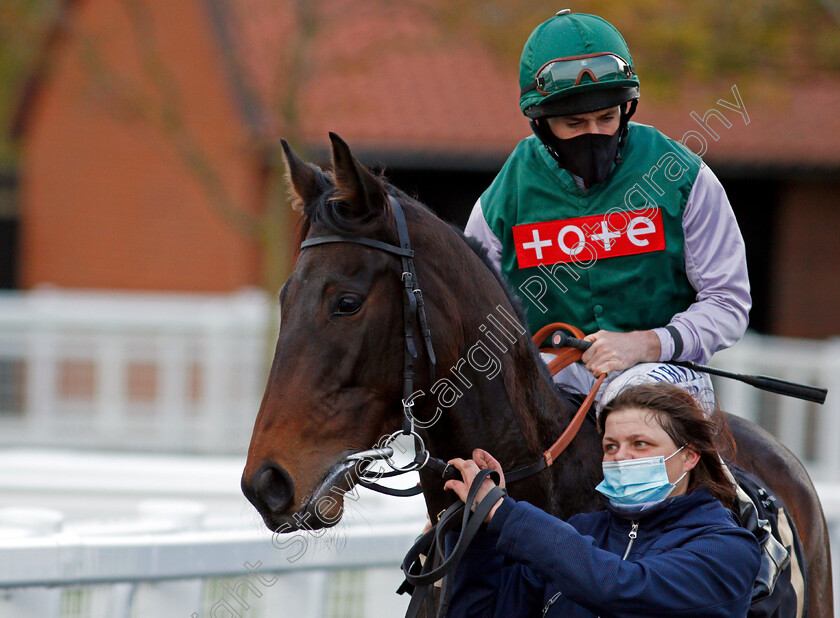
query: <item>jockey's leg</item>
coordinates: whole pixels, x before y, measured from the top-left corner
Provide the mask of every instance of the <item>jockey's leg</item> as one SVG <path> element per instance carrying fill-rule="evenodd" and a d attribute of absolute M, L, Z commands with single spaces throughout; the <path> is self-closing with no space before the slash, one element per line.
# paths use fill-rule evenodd
<path fill-rule="evenodd" d="M 663 382 L 670 383 L 680 387 L 692 394 L 702 408 L 706 411 L 707 415 L 711 415 L 715 409 L 716 403 L 713 387 L 709 376 L 683 367 L 662 363 L 640 363 L 621 372 L 611 373 L 605 382 L 600 395 L 598 399 L 599 403 L 606 403 L 612 399 L 623 389 L 636 384 Z"/>
<path fill-rule="evenodd" d="M 556 385 L 566 391 L 582 395 L 587 395 L 595 383 L 595 378 L 585 367 L 581 362 L 575 362 L 566 367 L 553 376 L 553 380 Z M 541 358 L 547 364 L 555 358 L 552 354 L 541 353 Z"/>
<path fill-rule="evenodd" d="M 710 415 L 715 408 L 715 398 L 712 385 L 708 376 L 683 367 L 661 363 L 642 363 L 629 368 L 621 372 L 614 372 L 609 375 L 596 397 L 597 404 L 606 403 L 616 396 L 622 389 L 632 385 L 645 383 L 666 382 L 674 384 L 687 390 L 697 399 L 701 406 Z M 560 387 L 568 391 L 584 395 L 588 394 L 595 382 L 595 377 L 579 362 L 570 365 L 553 376 L 553 381 Z M 545 362 L 552 360 L 553 356 L 544 353 L 542 357 Z"/>

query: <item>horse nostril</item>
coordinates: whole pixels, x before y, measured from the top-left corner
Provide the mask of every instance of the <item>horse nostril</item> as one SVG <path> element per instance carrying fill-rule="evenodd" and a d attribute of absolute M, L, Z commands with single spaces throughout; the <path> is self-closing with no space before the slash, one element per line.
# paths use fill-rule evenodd
<path fill-rule="evenodd" d="M 291 503 L 294 493 L 294 485 L 288 473 L 281 467 L 274 464 L 267 464 L 257 473 L 254 488 L 256 494 L 272 512 L 284 512 Z"/>

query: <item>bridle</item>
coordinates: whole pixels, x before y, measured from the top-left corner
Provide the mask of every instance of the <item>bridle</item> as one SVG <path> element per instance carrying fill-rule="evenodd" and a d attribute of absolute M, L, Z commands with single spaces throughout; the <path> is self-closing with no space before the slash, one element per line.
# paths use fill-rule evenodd
<path fill-rule="evenodd" d="M 383 448 L 363 452 L 370 459 L 384 459 L 390 463 L 391 451 L 386 450 L 391 441 L 400 434 L 413 437 L 419 461 L 415 461 L 404 467 L 394 468 L 393 472 L 375 475 L 377 479 L 413 471 L 429 465 L 432 458 L 414 427 L 413 400 L 415 374 L 414 361 L 419 357 L 414 333 L 415 323 L 419 326 L 429 365 L 430 383 L 435 381 L 436 360 L 430 332 L 426 318 L 424 300 L 419 286 L 404 212 L 397 198 L 387 195 L 393 211 L 398 236 L 399 246 L 362 236 L 332 235 L 304 240 L 300 246 L 301 250 L 320 245 L 335 243 L 352 243 L 379 250 L 400 257 L 402 265 L 401 279 L 404 287 L 403 305 L 404 341 L 403 386 L 402 408 L 403 414 L 403 429 L 390 435 Z M 378 485 L 362 475 L 360 482 L 371 489 L 392 495 L 408 496 L 420 494 L 423 490 L 418 486 L 405 490 L 396 490 Z M 360 454 L 350 456 L 357 461 Z"/>
<path fill-rule="evenodd" d="M 404 353 L 402 409 L 403 413 L 403 429 L 388 436 L 384 446 L 348 456 L 346 461 L 385 459 L 394 470 L 372 474 L 360 473 L 359 482 L 369 489 L 390 495 L 411 496 L 423 493 L 419 485 L 406 489 L 395 489 L 376 484 L 376 480 L 428 468 L 445 479 L 461 480 L 460 472 L 446 462 L 431 455 L 415 429 L 412 398 L 415 376 L 414 361 L 419 357 L 414 333 L 415 325 L 419 326 L 429 365 L 430 382 L 435 380 L 436 359 L 426 317 L 423 297 L 419 286 L 404 212 L 398 200 L 389 194 L 388 198 L 394 214 L 399 246 L 362 236 L 332 235 L 303 240 L 300 250 L 331 243 L 351 243 L 382 251 L 399 257 L 402 264 L 401 280 L 404 286 Z M 402 567 L 406 575 L 406 581 L 400 591 L 414 590 L 407 616 L 416 616 L 433 583 L 442 578 L 455 567 L 486 516 L 505 491 L 496 486 L 472 511 L 464 509 L 464 503 L 457 501 L 438 515 L 438 523 L 418 540 L 408 553 Z M 506 482 L 515 482 L 531 476 L 549 467 L 575 436 L 606 375 L 602 375 L 558 440 L 536 461 L 505 474 Z M 414 461 L 403 467 L 396 467 L 389 461 L 393 450 L 388 445 L 400 434 L 413 437 L 416 455 Z M 460 518 L 461 533 L 450 557 L 443 559 L 443 536 L 456 527 Z M 484 479 L 492 475 L 499 481 L 497 473 L 482 469 L 471 486 L 467 500 L 471 504 Z M 420 555 L 435 556 L 433 560 L 420 560 Z"/>

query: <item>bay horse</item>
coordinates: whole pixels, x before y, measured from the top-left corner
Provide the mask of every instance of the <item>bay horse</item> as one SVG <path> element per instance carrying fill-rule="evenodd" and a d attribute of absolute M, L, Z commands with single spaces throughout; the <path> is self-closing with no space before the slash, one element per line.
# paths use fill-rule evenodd
<path fill-rule="evenodd" d="M 304 162 L 283 142 L 295 207 L 302 212 L 301 240 L 339 235 L 399 246 L 392 200 L 397 200 L 406 220 L 431 336 L 424 347 L 419 323 L 411 327 L 417 356 L 413 415 L 426 449 L 438 459 L 467 458 L 477 446 L 492 452 L 506 471 L 533 463 L 566 427 L 575 411 L 570 399 L 557 392 L 521 321 L 521 308 L 477 247 L 427 208 L 363 167 L 340 138 L 331 133 L 333 173 Z M 358 481 L 359 470 L 346 466 L 347 457 L 376 445 L 382 437 L 397 431 L 404 419 L 405 289 L 402 260 L 379 248 L 348 242 L 330 242 L 299 251 L 295 265 L 280 294 L 282 318 L 272 366 L 255 424 L 242 479 L 242 490 L 272 531 L 314 530 L 335 525 L 343 513 L 344 496 Z M 802 463 L 769 433 L 739 416 L 727 415 L 737 446 L 736 464 L 755 474 L 786 503 L 801 536 L 807 568 L 807 612 L 813 618 L 833 615 L 829 535 L 819 499 Z M 561 518 L 602 507 L 594 488 L 601 479 L 601 443 L 594 423 L 585 422 L 569 447 L 549 469 L 508 486 L 512 498 L 526 500 Z M 419 472 L 426 505 L 432 519 L 458 498 L 444 490 L 441 476 L 423 468 Z M 432 345 L 436 356 L 437 376 L 427 361 Z"/>

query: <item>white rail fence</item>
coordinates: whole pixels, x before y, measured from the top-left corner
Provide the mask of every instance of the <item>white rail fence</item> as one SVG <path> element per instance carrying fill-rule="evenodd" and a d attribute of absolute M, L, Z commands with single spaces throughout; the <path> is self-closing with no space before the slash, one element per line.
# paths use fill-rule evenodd
<path fill-rule="evenodd" d="M 275 301 L 253 290 L 227 296 L 103 294 L 46 289 L 26 293 L 0 295 L 0 445 L 42 445 L 229 454 L 245 452 L 264 386 L 265 370 L 276 326 L 273 320 Z M 743 373 L 758 373 L 831 388 L 824 407 L 763 392 L 730 380 L 716 380 L 716 388 L 723 407 L 759 422 L 776 435 L 806 463 L 816 479 L 840 480 L 840 449 L 836 448 L 836 437 L 840 435 L 840 392 L 831 386 L 840 384 L 840 339 L 808 341 L 749 335 L 734 348 L 717 354 L 712 364 Z"/>
<path fill-rule="evenodd" d="M 0 294 L 0 445 L 56 445 L 185 452 L 236 453 L 246 448 L 263 389 L 269 337 L 276 336 L 276 326 L 272 327 L 274 302 L 258 291 L 248 290 L 228 296 L 104 294 L 45 289 L 26 293 Z"/>
<path fill-rule="evenodd" d="M 422 498 L 391 499 L 363 490 L 348 497 L 345 522 L 319 537 L 312 532 L 272 538 L 237 487 L 243 464 L 240 458 L 107 454 L 7 449 L 0 453 L 0 615 L 4 618 L 266 618 L 279 616 L 301 618 L 371 618 L 403 615 L 408 601 L 394 592 L 402 580 L 398 564 L 425 522 Z"/>
<path fill-rule="evenodd" d="M 715 354 L 711 365 L 743 374 L 765 375 L 828 389 L 828 395 L 823 405 L 769 393 L 730 379 L 714 378 L 716 394 L 723 409 L 755 421 L 777 437 L 803 461 L 814 479 L 829 481 L 840 481 L 840 450 L 836 444 L 840 433 L 840 338 L 821 341 L 800 340 L 749 334 L 733 348 Z"/>

